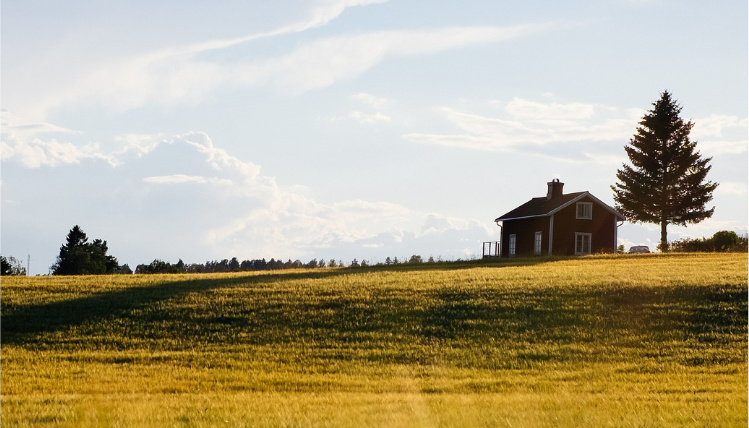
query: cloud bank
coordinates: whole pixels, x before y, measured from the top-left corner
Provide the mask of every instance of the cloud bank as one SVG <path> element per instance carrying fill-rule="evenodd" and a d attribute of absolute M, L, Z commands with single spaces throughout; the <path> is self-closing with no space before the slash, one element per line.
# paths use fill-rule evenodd
<path fill-rule="evenodd" d="M 361 260 L 379 261 L 388 256 L 407 257 L 413 254 L 431 255 L 447 258 L 463 258 L 475 255 L 482 241 L 496 233 L 490 225 L 483 225 L 476 221 L 452 219 L 389 202 L 359 199 L 322 203 L 307 196 L 296 188 L 279 186 L 274 177 L 263 174 L 260 165 L 238 158 L 215 144 L 205 132 L 191 132 L 178 135 L 128 135 L 115 138 L 116 147 L 105 153 L 99 144 L 92 143 L 79 146 L 71 142 L 60 142 L 53 138 L 45 142 L 36 137 L 27 142 L 15 137 L 11 140 L 4 133 L 2 143 L 2 160 L 26 168 L 55 170 L 62 165 L 74 165 L 83 172 L 75 176 L 89 177 L 85 171 L 97 171 L 96 180 L 85 184 L 70 180 L 69 186 L 86 187 L 90 206 L 107 206 L 115 215 L 107 222 L 123 224 L 107 238 L 112 242 L 138 241 L 157 257 L 168 258 L 175 248 L 184 248 L 186 254 L 174 255 L 187 259 L 197 253 L 215 257 L 338 258 L 351 253 Z M 118 189 L 118 199 L 108 198 L 113 189 Z M 123 177 L 140 177 L 123 182 Z"/>

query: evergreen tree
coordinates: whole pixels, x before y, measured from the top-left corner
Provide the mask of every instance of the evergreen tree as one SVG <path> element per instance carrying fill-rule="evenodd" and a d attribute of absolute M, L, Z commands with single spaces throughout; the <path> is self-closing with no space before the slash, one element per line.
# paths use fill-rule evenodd
<path fill-rule="evenodd" d="M 636 133 L 625 148 L 631 165 L 624 164 L 617 172 L 618 183 L 611 187 L 615 194 L 614 199 L 618 210 L 633 222 L 655 223 L 661 225 L 660 248 L 663 252 L 668 249 L 667 224 L 685 225 L 689 223 L 697 223 L 712 216 L 715 208 L 706 209 L 705 205 L 712 199 L 712 193 L 719 184 L 706 180 L 706 176 L 712 167 L 708 164 L 712 158 L 702 158 L 696 147 L 696 141 L 690 141 L 689 134 L 694 124 L 690 121 L 685 122 L 679 117 L 682 107 L 674 100 L 668 91 L 664 91 L 641 121 Z"/>
<path fill-rule="evenodd" d="M 116 273 L 121 270 L 116 258 L 106 254 L 108 250 L 107 242 L 96 238 L 92 243 L 88 243 L 88 237 L 78 225 L 70 230 L 65 243 L 60 248 L 60 252 L 56 262 L 51 268 L 52 275 L 83 275 L 112 273 Z"/>
<path fill-rule="evenodd" d="M 5 276 L 25 276 L 27 273 L 26 268 L 22 266 L 22 262 L 12 256 L 7 258 L 4 256 L 0 255 L 0 275 Z"/>
<path fill-rule="evenodd" d="M 0 275 L 4 276 L 8 276 L 12 274 L 12 266 L 10 262 L 3 256 L 0 255 Z"/>

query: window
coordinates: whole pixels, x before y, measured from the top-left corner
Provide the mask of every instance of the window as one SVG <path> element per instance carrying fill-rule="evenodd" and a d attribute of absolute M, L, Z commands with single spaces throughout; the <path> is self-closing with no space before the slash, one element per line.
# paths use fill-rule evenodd
<path fill-rule="evenodd" d="M 539 255 L 541 254 L 542 248 L 542 231 L 537 231 L 539 232 L 535 232 L 534 243 L 534 254 Z"/>
<path fill-rule="evenodd" d="M 575 233 L 575 255 L 582 255 L 591 254 L 591 246 L 592 234 L 588 233 Z"/>
<path fill-rule="evenodd" d="M 577 210 L 576 219 L 592 219 L 592 203 L 586 202 L 578 202 L 576 206 Z"/>
<path fill-rule="evenodd" d="M 509 237 L 509 244 L 508 253 L 510 257 L 514 257 L 516 252 L 516 234 L 510 234 Z"/>

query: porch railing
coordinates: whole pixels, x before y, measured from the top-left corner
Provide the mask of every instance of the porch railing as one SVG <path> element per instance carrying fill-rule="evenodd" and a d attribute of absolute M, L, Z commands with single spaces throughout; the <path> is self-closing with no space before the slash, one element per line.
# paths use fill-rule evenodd
<path fill-rule="evenodd" d="M 485 241 L 482 246 L 483 246 L 482 250 L 483 258 L 496 257 L 501 257 L 501 250 L 500 241 Z"/>

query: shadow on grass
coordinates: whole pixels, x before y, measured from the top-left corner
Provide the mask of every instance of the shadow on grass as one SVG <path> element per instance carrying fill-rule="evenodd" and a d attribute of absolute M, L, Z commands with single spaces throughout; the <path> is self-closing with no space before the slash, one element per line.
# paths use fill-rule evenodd
<path fill-rule="evenodd" d="M 244 276 L 217 278 L 207 274 L 202 278 L 196 273 L 197 278 L 178 282 L 170 281 L 149 286 L 140 286 L 112 291 L 56 302 L 10 307 L 4 301 L 2 307 L 2 341 L 8 343 L 14 343 L 22 336 L 59 330 L 94 320 L 126 315 L 133 310 L 190 293 L 240 284 L 270 283 L 285 280 L 313 280 L 345 275 L 354 275 L 369 272 L 394 272 L 467 269 L 485 266 L 496 267 L 527 266 L 556 260 L 557 259 L 529 258 L 527 259 L 507 259 L 389 265 L 352 268 L 326 269 L 320 271 L 263 273 Z"/>
<path fill-rule="evenodd" d="M 561 260 L 536 258 L 481 262 L 463 262 L 269 273 L 218 277 L 197 275 L 182 281 L 164 282 L 109 291 L 56 302 L 16 306 L 2 301 L 2 343 L 34 347 L 87 346 L 97 341 L 105 346 L 128 347 L 136 339 L 155 347 L 167 343 L 177 349 L 208 344 L 247 344 L 258 345 L 297 342 L 336 344 L 373 342 L 365 346 L 389 347 L 395 339 L 405 343 L 440 341 L 467 341 L 477 346 L 499 340 L 509 343 L 571 343 L 583 340 L 619 343 L 629 335 L 631 342 L 646 343 L 653 340 L 680 341 L 689 336 L 699 341 L 722 340 L 726 337 L 747 337 L 747 299 L 746 286 L 588 287 L 517 289 L 444 287 L 413 292 L 407 288 L 373 288 L 364 294 L 310 287 L 298 291 L 273 284 L 294 280 L 313 281 L 345 275 L 389 271 L 395 272 L 469 269 L 475 267 L 524 266 Z M 238 286 L 258 291 L 237 293 L 221 301 L 203 296 L 187 299 L 188 295 Z M 70 333 L 70 344 L 48 335 L 56 332 Z M 404 358 L 422 358 L 404 354 Z"/>
<path fill-rule="evenodd" d="M 248 285 L 294 280 L 315 280 L 344 275 L 355 275 L 370 272 L 396 272 L 442 270 L 456 270 L 487 266 L 496 267 L 527 266 L 557 260 L 544 258 L 519 258 L 517 259 L 498 259 L 377 266 L 350 268 L 328 269 L 317 271 L 264 273 L 242 276 L 217 278 L 207 274 L 201 279 L 199 273 L 196 278 L 183 281 L 167 281 L 148 286 L 138 286 L 93 294 L 67 300 L 38 304 L 14 306 L 2 301 L 2 318 L 0 324 L 0 340 L 6 344 L 20 344 L 39 339 L 42 334 L 61 331 L 86 324 L 115 319 L 132 319 L 135 313 L 145 308 L 157 306 L 161 302 L 179 298 L 188 294 L 232 286 L 239 284 Z"/>

